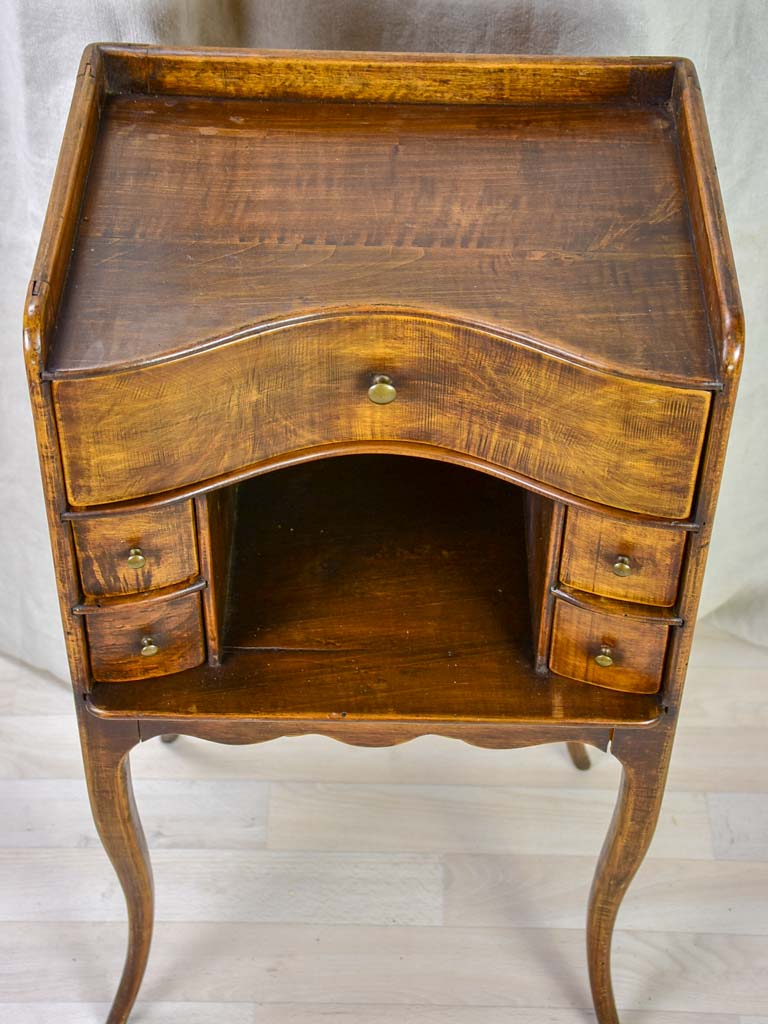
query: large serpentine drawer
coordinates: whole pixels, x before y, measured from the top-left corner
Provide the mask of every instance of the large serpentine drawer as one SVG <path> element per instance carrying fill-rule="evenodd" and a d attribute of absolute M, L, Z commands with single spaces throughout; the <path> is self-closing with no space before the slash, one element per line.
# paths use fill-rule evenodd
<path fill-rule="evenodd" d="M 371 316 L 330 316 L 258 333 L 154 365 L 97 375 L 53 380 L 53 392 L 69 499 L 73 505 L 86 506 L 149 495 L 201 481 L 288 452 L 334 442 L 409 440 L 454 449 L 602 504 L 671 518 L 689 514 L 709 407 L 708 392 L 637 381 L 571 363 L 475 328 L 424 317 L 379 314 Z M 368 390 L 377 374 L 389 375 L 398 394 L 390 404 L 378 405 L 369 400 Z"/>

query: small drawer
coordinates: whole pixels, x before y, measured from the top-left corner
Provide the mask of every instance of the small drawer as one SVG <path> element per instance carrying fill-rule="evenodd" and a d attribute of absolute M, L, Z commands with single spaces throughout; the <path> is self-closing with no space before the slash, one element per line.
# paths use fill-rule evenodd
<path fill-rule="evenodd" d="M 559 598 L 555 606 L 552 634 L 552 643 L 549 663 L 551 671 L 558 675 L 611 689 L 639 693 L 656 693 L 660 687 L 668 636 L 668 626 L 664 623 L 633 619 L 573 605 Z"/>
<path fill-rule="evenodd" d="M 142 601 L 99 608 L 87 614 L 86 619 L 93 678 L 99 681 L 126 681 L 169 674 L 196 666 L 205 659 L 200 594 L 196 592 L 176 598 Z"/>
<path fill-rule="evenodd" d="M 197 547 L 193 506 L 190 500 L 181 503 L 153 510 L 73 521 L 73 528 L 84 595 L 90 596 L 117 596 L 161 588 L 193 577 L 198 571 Z"/>
<path fill-rule="evenodd" d="M 571 507 L 567 514 L 560 574 L 561 581 L 569 587 L 605 597 L 664 607 L 672 606 L 676 600 L 686 532 L 670 528 L 643 526 Z"/>

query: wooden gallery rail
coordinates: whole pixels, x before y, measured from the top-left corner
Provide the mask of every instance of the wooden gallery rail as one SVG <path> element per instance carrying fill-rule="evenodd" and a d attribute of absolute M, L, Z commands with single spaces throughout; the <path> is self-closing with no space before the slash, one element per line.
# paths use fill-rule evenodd
<path fill-rule="evenodd" d="M 25 351 L 69 658 L 94 818 L 127 897 L 130 926 L 129 956 L 108 1022 L 127 1021 L 148 959 L 153 910 L 150 867 L 131 788 L 128 752 L 142 740 L 181 733 L 231 744 L 314 732 L 360 746 L 397 744 L 429 732 L 496 749 L 566 741 L 577 764 L 589 764 L 583 744 L 609 749 L 624 765 L 616 812 L 596 871 L 588 912 L 588 961 L 600 1024 L 617 1022 L 610 976 L 611 936 L 620 901 L 650 842 L 662 799 L 742 356 L 742 315 L 699 89 L 691 63 L 677 59 L 581 59 L 191 50 L 95 44 L 84 52 L 26 308 Z"/>

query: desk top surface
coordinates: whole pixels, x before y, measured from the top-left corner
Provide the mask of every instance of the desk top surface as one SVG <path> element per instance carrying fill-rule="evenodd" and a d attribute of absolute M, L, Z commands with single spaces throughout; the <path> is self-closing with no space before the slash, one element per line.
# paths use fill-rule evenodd
<path fill-rule="evenodd" d="M 107 96 L 95 142 L 74 251 L 46 369 L 53 376 L 115 370 L 188 352 L 252 327 L 338 310 L 399 309 L 442 316 L 490 328 L 574 359 L 642 378 L 699 385 L 718 381 L 718 371 L 692 235 L 676 123 L 667 103 L 622 101 L 516 104 L 354 102 L 128 94 Z"/>

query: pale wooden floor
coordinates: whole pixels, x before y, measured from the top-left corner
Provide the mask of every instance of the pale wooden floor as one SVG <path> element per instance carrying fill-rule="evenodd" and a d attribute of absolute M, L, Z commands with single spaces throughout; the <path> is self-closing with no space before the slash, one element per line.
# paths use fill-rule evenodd
<path fill-rule="evenodd" d="M 136 789 L 155 863 L 159 926 L 135 1024 L 327 1024 L 580 1024 L 592 1020 L 585 972 L 582 925 L 589 879 L 614 799 L 619 770 L 611 757 L 600 755 L 589 774 L 572 770 L 563 746 L 497 753 L 430 737 L 389 750 L 362 750 L 318 738 L 285 740 L 249 748 L 227 748 L 183 738 L 171 747 L 153 739 L 133 755 Z M 626 1024 L 768 1024 L 768 653 L 701 629 L 697 641 L 666 802 L 653 848 L 624 905 L 615 946 L 616 993 Z M 89 817 L 69 692 L 62 683 L 0 661 L 0 1020 L 15 1024 L 97 1024 L 103 1020 L 122 962 L 124 935 L 122 899 Z"/>

